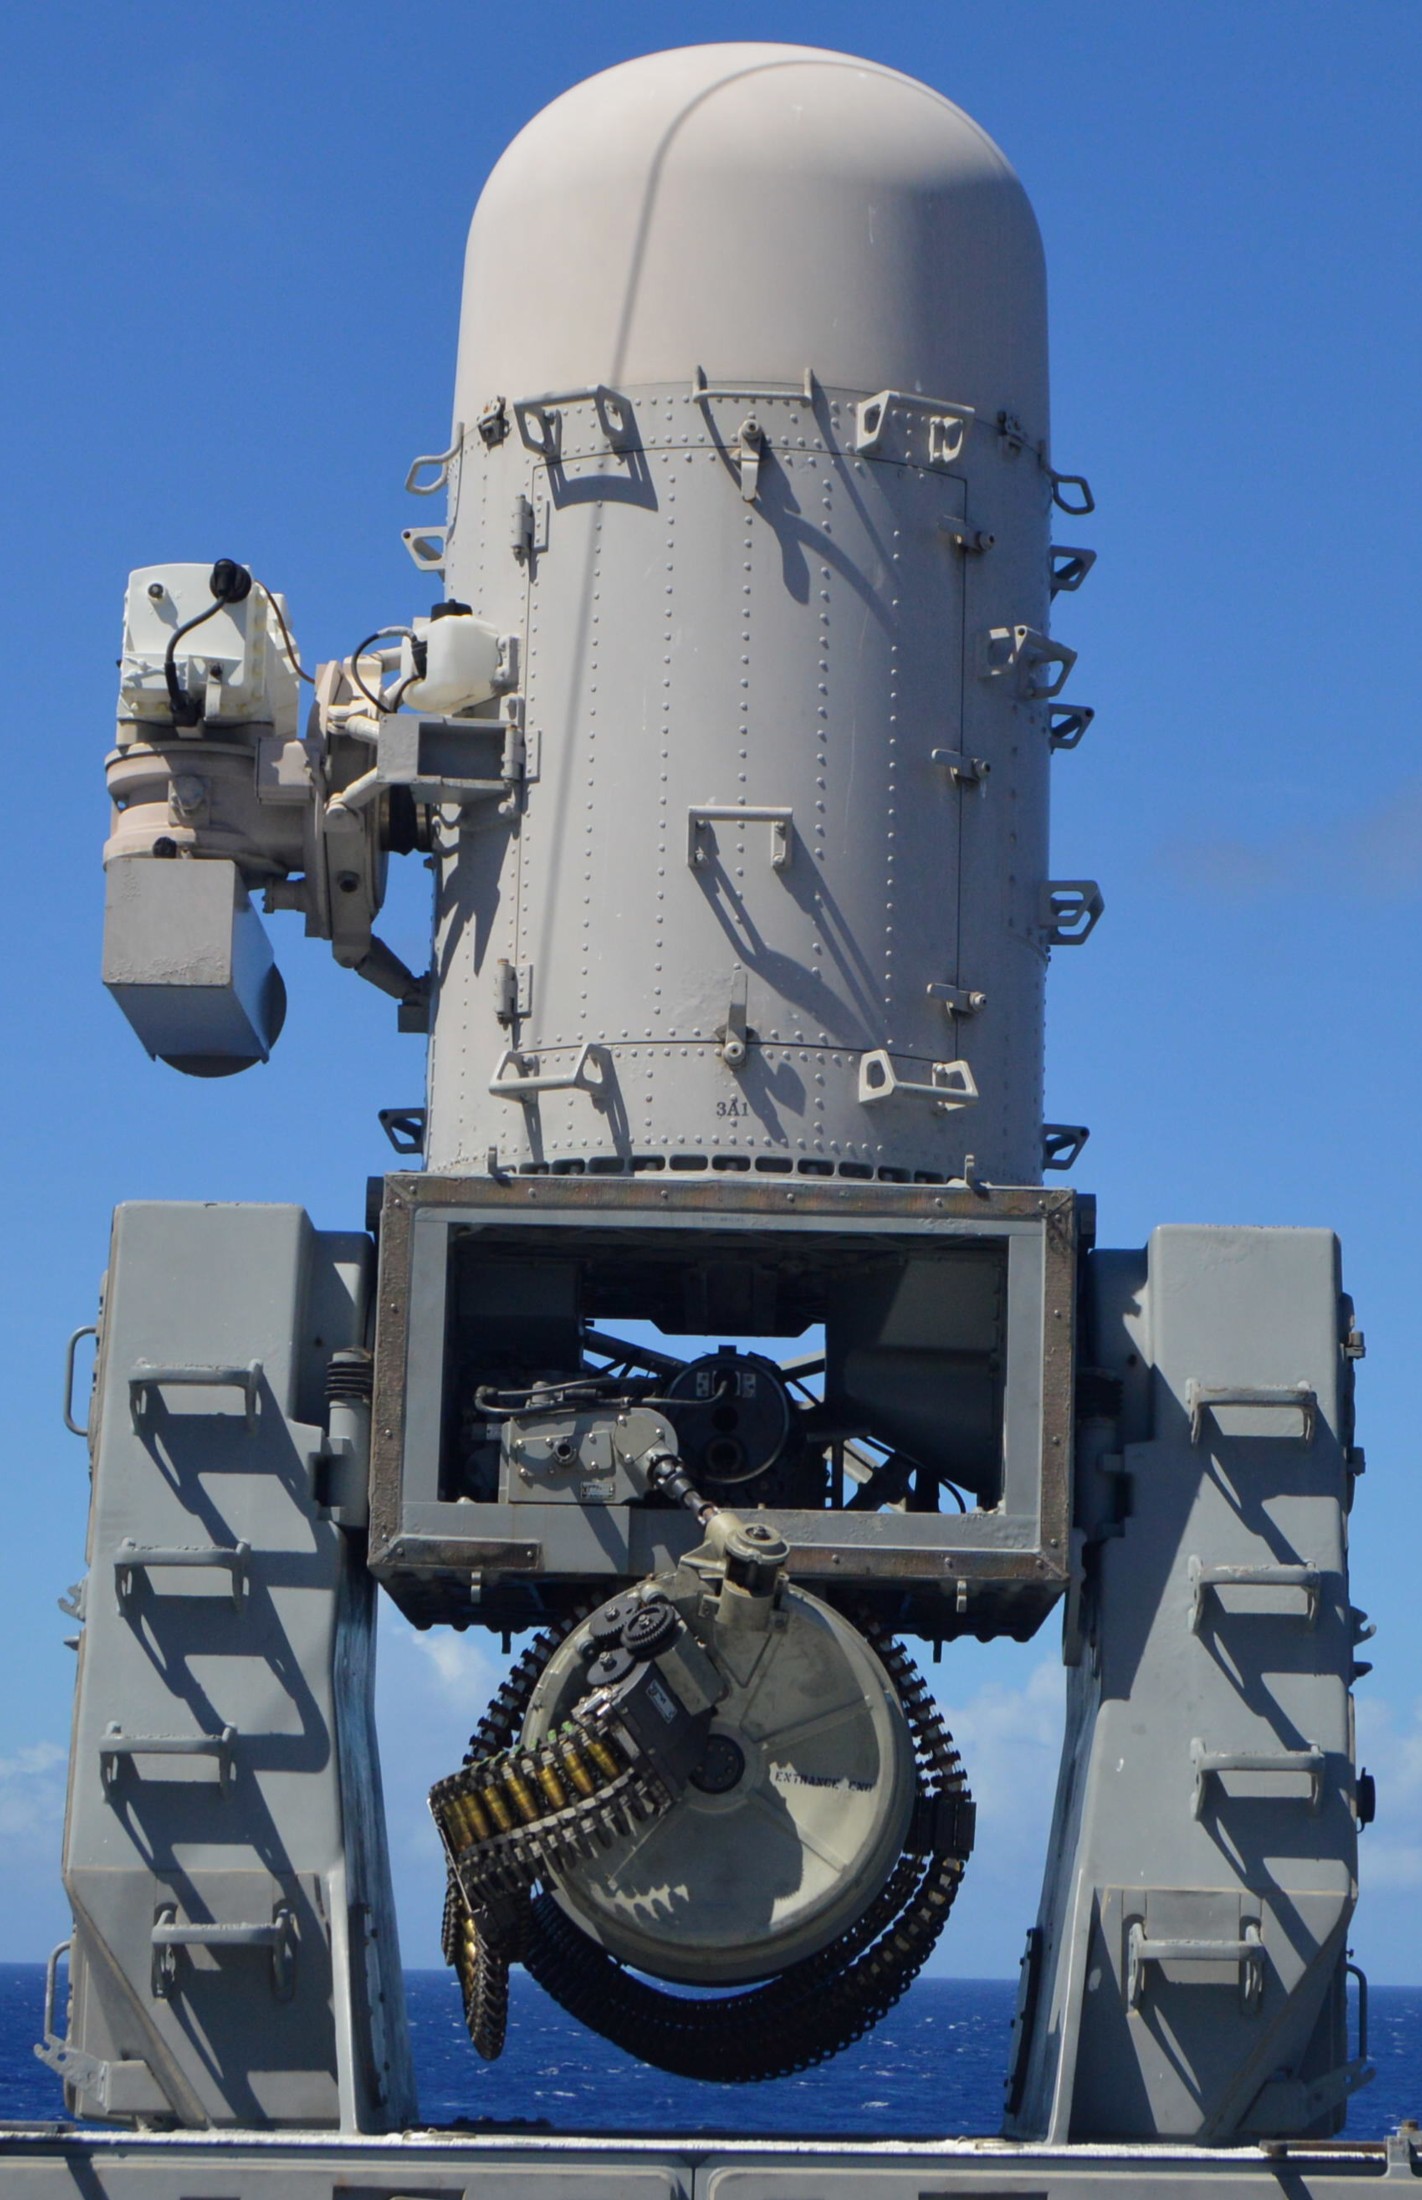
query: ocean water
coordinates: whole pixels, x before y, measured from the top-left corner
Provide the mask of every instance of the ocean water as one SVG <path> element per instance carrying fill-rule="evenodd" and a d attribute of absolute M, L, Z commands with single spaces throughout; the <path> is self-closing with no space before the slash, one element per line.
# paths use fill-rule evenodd
<path fill-rule="evenodd" d="M 467 2044 L 455 1981 L 446 1972 L 415 1972 L 406 1976 L 411 2030 L 423 2122 L 437 2127 L 463 2122 L 524 2123 L 562 2130 L 670 2130 L 691 2134 L 897 2136 L 992 2133 L 998 2130 L 1016 1989 L 1013 1981 L 921 1980 L 870 2037 L 820 2069 L 758 2086 L 717 2086 L 676 2079 L 634 2061 L 575 2023 L 521 1973 L 514 1973 L 509 2045 L 498 2064 L 482 2064 Z M 1369 2052 L 1378 2076 L 1349 2106 L 1348 2134 L 1381 2138 L 1404 2118 L 1422 2116 L 1422 1988 L 1372 1988 Z M 43 1968 L 35 1965 L 0 1965 L 0 2119 L 47 2120 L 63 2116 L 60 2084 L 31 2053 L 42 2026 Z"/>

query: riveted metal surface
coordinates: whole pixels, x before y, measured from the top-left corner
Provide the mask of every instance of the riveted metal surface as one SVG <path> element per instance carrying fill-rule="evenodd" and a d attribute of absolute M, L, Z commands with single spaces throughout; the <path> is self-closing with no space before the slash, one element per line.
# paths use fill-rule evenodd
<path fill-rule="evenodd" d="M 574 93 L 500 162 L 471 230 L 457 406 L 465 431 L 450 494 L 447 591 L 523 637 L 521 704 L 532 771 L 519 815 L 448 823 L 442 842 L 427 1158 L 448 1169 L 725 1151 L 728 1122 L 742 1151 L 956 1175 L 969 1153 L 985 1179 L 1025 1183 L 1039 1174 L 1048 743 L 1045 701 L 987 662 L 989 632 L 1045 629 L 1049 597 L 1044 346 L 1040 248 L 1016 178 L 956 110 L 893 74 L 791 49 L 725 47 L 658 59 L 614 132 Z M 864 1098 L 858 1061 L 883 1048 L 903 1086 L 933 1083 L 932 1063 L 969 1062 L 978 1098 L 955 1110 L 905 1091 Z M 664 98 L 665 138 L 654 134 L 655 201 L 642 204 L 625 161 Z M 755 195 L 757 248 L 728 269 L 725 200 Z M 576 223 L 548 222 L 549 194 L 577 160 Z M 869 192 L 876 207 L 873 245 L 845 211 Z M 551 1089 L 588 1046 L 598 1054 L 571 1086 Z M 719 1051 L 734 1018 L 746 1027 L 744 1055 Z M 513 1020 L 501 965 L 519 973 Z M 765 131 L 789 100 L 793 132 Z M 714 812 L 785 812 L 781 824 Z"/>
<path fill-rule="evenodd" d="M 536 772 L 520 819 L 468 821 L 443 856 L 438 958 L 441 1019 L 455 1030 L 454 1058 L 437 1030 L 431 1070 L 431 1161 L 465 1167 L 494 1148 L 505 1165 L 589 1153 L 704 1151 L 741 1117 L 749 1150 L 806 1150 L 952 1174 L 971 1150 L 984 1174 L 1027 1180 L 1038 1168 L 1046 768 L 1045 706 L 972 671 L 973 633 L 1005 614 L 983 571 L 943 530 L 972 511 L 1043 532 L 1039 477 L 979 430 L 966 446 L 984 480 L 851 449 L 851 397 L 817 392 L 812 406 L 780 399 L 785 434 L 769 442 L 754 506 L 740 498 L 722 425 L 684 393 L 661 401 L 684 424 L 677 442 L 535 460 L 515 441 L 470 451 L 466 466 L 528 484 L 539 545 L 529 559 L 524 711 Z M 866 1109 L 857 1088 L 858 1056 L 883 1046 L 907 1082 L 926 1082 L 934 1060 L 969 1059 L 979 1101 L 953 1112 L 903 1096 Z M 600 1107 L 589 1083 L 531 1099 L 486 1091 L 511 1042 L 540 1078 L 557 1049 L 599 1048 Z M 814 1090 L 767 1050 L 784 1044 L 849 1052 L 848 1075 L 836 1085 L 817 1064 Z M 746 1066 L 732 1071 L 718 1050 L 738 990 L 749 1036 Z M 516 1028 L 500 1022 L 496 972 L 506 962 L 526 975 Z M 788 812 L 784 852 L 762 817 L 695 819 L 702 808 Z M 959 987 L 985 996 L 973 1020 L 948 1013 L 930 987 Z M 676 1048 L 644 1079 L 632 1050 L 659 1041 Z M 970 753 L 988 768 L 967 784 L 940 759 Z M 794 422 L 824 413 L 821 437 L 791 437 Z M 1044 548 L 1029 591 L 1044 601 Z"/>

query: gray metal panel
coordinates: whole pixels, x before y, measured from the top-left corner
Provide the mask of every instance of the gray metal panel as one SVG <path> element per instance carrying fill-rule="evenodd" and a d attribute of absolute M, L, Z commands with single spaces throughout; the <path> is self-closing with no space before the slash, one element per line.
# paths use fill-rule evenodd
<path fill-rule="evenodd" d="M 113 859 L 106 868 L 103 981 L 150 1054 L 178 1062 L 192 1058 L 236 1069 L 267 1057 L 280 1027 L 285 1001 L 269 941 L 232 860 L 157 861 L 133 857 Z"/>
<path fill-rule="evenodd" d="M 1111 1255 L 1095 1270 L 1096 1357 L 1124 1386 L 1118 1449 L 1085 1431 L 1078 1456 L 1078 1521 L 1089 1565 L 1040 1925 L 1039 1980 L 1018 2062 L 1022 2097 L 1011 2127 L 1022 2136 L 1127 2137 L 1156 2133 L 1220 2140 L 1245 2132 L 1331 2131 L 1358 2076 L 1343 2037 L 1342 1961 L 1357 1885 L 1350 1680 L 1356 1636 L 1348 1592 L 1346 1546 L 1351 1409 L 1336 1239 L 1321 1230 L 1158 1229 L 1139 1267 Z"/>
<path fill-rule="evenodd" d="M 521 818 L 473 810 L 442 828 L 427 1158 L 438 1169 L 655 1164 L 695 1168 L 806 1156 L 834 1170 L 957 1176 L 969 1154 L 989 1181 L 1035 1183 L 1041 1167 L 1041 1018 L 1046 949 L 1048 707 L 1031 657 L 1047 627 L 1049 478 L 1041 247 L 1022 189 L 998 151 L 947 101 L 895 73 L 800 48 L 721 46 L 649 58 L 570 93 L 527 130 L 491 177 L 470 233 L 444 570 L 450 593 L 521 638 L 528 775 Z M 915 1091 L 861 1092 L 861 1061 L 883 1047 L 901 1085 L 932 1088 L 936 1063 L 970 1062 L 980 1098 L 959 1110 Z M 769 821 L 695 816 L 731 807 L 788 813 L 778 848 Z M 727 1062 L 719 1042 L 738 1023 L 750 1033 L 743 1063 Z M 749 196 L 757 211 L 741 242 L 728 211 Z"/>
<path fill-rule="evenodd" d="M 952 468 L 923 464 L 922 413 L 895 415 L 904 433 L 860 454 L 855 391 L 755 401 L 765 448 L 754 504 L 737 487 L 735 435 L 750 399 L 699 400 L 685 387 L 619 393 L 640 440 L 632 454 L 567 455 L 589 405 L 563 409 L 564 456 L 533 465 L 514 434 L 490 451 L 473 437 L 460 469 L 506 482 L 476 507 L 501 533 L 511 495 L 528 492 L 539 516 L 530 572 L 524 706 L 534 766 L 521 825 L 470 814 L 444 862 L 429 1156 L 436 1166 L 469 1166 L 493 1146 L 508 1164 L 617 1155 L 803 1153 L 854 1165 L 957 1173 L 968 1150 L 995 1180 L 1033 1182 L 1039 1171 L 1048 748 L 1045 704 L 1023 693 L 1023 669 L 988 672 L 988 631 L 1046 625 L 1046 526 L 1037 460 L 1005 445 L 991 423 L 968 430 Z M 961 1113 L 909 1095 L 863 1104 L 860 1056 L 885 1046 L 908 1083 L 929 1084 L 934 1060 L 969 1059 L 983 1098 Z M 528 1074 L 574 1081 L 531 1098 L 487 1090 L 512 1044 Z M 967 555 L 944 526 L 965 516 L 997 538 L 990 553 Z M 745 1067 L 732 1071 L 717 1040 L 738 1014 L 752 1036 Z M 518 1020 L 500 1024 L 499 964 L 517 974 Z M 982 996 L 984 1008 L 960 1017 L 930 987 Z M 783 812 L 783 846 L 763 815 L 740 826 L 716 811 Z M 450 586 L 472 587 L 453 543 Z M 574 1075 L 587 1046 L 599 1050 L 594 1070 Z"/>
<path fill-rule="evenodd" d="M 396 1934 L 386 1862 L 370 1698 L 374 1594 L 349 1539 L 313 1502 L 313 1457 L 324 1441 L 323 1371 L 332 1350 L 363 1342 L 370 1244 L 362 1237 L 315 1233 L 300 1208 L 137 1203 L 117 1210 L 101 1327 L 92 1503 L 63 1868 L 76 1920 L 71 2048 L 101 2064 L 146 2063 L 153 2083 L 128 2105 L 192 2124 L 334 2124 L 379 2129 L 412 2107 Z M 68 2074 L 87 2113 L 104 2107 L 106 2079 L 75 2062 Z"/>
<path fill-rule="evenodd" d="M 1354 2142 L 1304 2150 L 1242 2146 L 1221 2150 L 1159 2144 L 1149 2147 L 1016 2147 L 982 2139 L 843 2141 L 821 2139 L 621 2138 L 548 2133 L 471 2135 L 416 2131 L 394 2140 L 339 2140 L 316 2134 L 203 2143 L 187 2135 L 50 2134 L 24 2128 L 0 2133 L 6 2200 L 67 2200 L 77 2189 L 100 2200 L 335 2200 L 596 2200 L 826 2200 L 1092 2200 L 1101 2193 L 1128 2200 L 1277 2200 L 1281 2187 L 1299 2200 L 1349 2200 L 1363 2179 L 1414 2189 L 1419 2166 L 1411 2132 L 1385 2142 Z"/>

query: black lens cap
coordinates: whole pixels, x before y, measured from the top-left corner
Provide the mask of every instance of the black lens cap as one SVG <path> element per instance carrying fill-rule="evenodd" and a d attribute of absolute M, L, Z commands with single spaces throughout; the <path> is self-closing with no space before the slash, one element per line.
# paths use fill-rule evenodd
<path fill-rule="evenodd" d="M 237 603 L 246 599 L 252 587 L 252 575 L 246 568 L 232 559 L 223 558 L 214 562 L 209 581 L 210 592 L 217 601 L 223 603 Z"/>

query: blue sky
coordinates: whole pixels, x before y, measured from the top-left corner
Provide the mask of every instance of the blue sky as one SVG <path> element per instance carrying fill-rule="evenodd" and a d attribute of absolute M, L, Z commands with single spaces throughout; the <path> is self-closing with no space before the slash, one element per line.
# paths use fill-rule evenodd
<path fill-rule="evenodd" d="M 323 1227 L 359 1220 L 365 1178 L 389 1163 L 374 1111 L 419 1097 L 419 1041 L 396 1037 L 388 1005 L 278 923 L 292 1014 L 271 1067 L 216 1087 L 149 1065 L 98 984 L 104 789 L 122 589 L 130 566 L 231 553 L 288 593 L 308 661 L 428 605 L 399 539 L 408 459 L 446 442 L 464 230 L 487 168 L 519 125 L 576 78 L 635 53 L 708 36 L 786 38 L 856 51 L 916 73 L 966 107 L 1004 146 L 1036 203 L 1051 271 L 1055 463 L 1091 476 L 1098 567 L 1057 621 L 1098 719 L 1082 748 L 1055 765 L 1054 871 L 1103 881 L 1108 910 L 1088 949 L 1056 957 L 1049 994 L 1048 1116 L 1093 1126 L 1075 1181 L 1099 1195 L 1102 1242 L 1133 1245 L 1162 1220 L 1333 1224 L 1369 1342 L 1359 1406 L 1369 1465 L 1353 1520 L 1354 1597 L 1379 1621 L 1375 1673 L 1358 1691 L 1363 1754 L 1380 1779 L 1354 1944 L 1376 1979 L 1422 1980 L 1422 1614 L 1413 1581 L 1422 1508 L 1415 1465 L 1422 778 L 1415 641 L 1422 475 L 1417 265 L 1422 14 L 1411 1 L 1041 5 L 564 5 L 537 15 L 465 3 L 114 7 L 52 1 L 0 29 L 8 118 L 0 146 L 6 443 L 7 777 L 3 1248 L 8 1568 L 0 1618 L 0 1834 L 9 1889 L 0 1957 L 39 1957 L 65 1925 L 56 1864 L 72 1667 L 55 1598 L 83 1567 L 84 1450 L 58 1423 L 62 1341 L 92 1310 L 114 1200 L 150 1196 L 302 1200 Z M 950 1654 L 933 1677 L 955 1717 L 988 1829 L 939 1965 L 968 1975 L 1010 1972 L 1035 1905 L 1061 1689 L 1052 1626 L 1032 1644 Z M 388 1627 L 381 1682 L 406 1954 L 434 1962 L 440 1891 L 422 1788 L 456 1756 L 494 1668 L 486 1649 Z M 424 872 L 400 885 L 390 938 L 419 960 Z"/>

